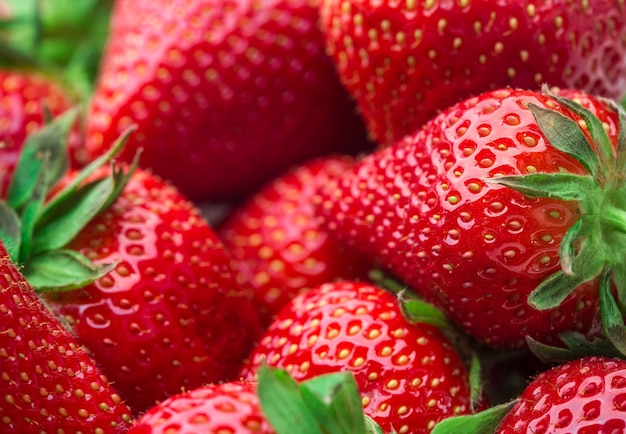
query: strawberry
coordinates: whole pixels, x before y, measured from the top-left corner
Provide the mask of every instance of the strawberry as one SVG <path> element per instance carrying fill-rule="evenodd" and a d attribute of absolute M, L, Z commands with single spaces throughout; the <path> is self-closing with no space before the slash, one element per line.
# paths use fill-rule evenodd
<path fill-rule="evenodd" d="M 0 149 L 0 198 L 5 195 L 10 177 L 16 164 L 26 136 L 41 128 L 46 122 L 46 109 L 53 116 L 59 115 L 71 107 L 72 102 L 67 92 L 51 78 L 40 73 L 28 71 L 16 71 L 0 69 L 0 141 L 2 145 Z M 73 153 L 77 153 L 81 144 L 80 132 L 77 125 L 70 137 L 69 147 Z M 78 160 L 74 160 L 74 165 L 79 166 Z"/>
<path fill-rule="evenodd" d="M 318 188 L 326 184 L 330 178 L 339 176 L 350 168 L 354 161 L 351 157 L 331 156 L 317 159 L 296 167 L 272 181 L 236 209 L 218 229 L 218 235 L 234 260 L 238 283 L 252 288 L 256 305 L 268 325 L 283 306 L 296 295 L 313 287 L 337 279 L 365 279 L 371 265 L 355 251 L 337 244 L 319 225 L 313 202 L 313 198 Z"/>
<path fill-rule="evenodd" d="M 25 434 L 48 432 L 77 432 L 118 433 L 127 432 L 133 420 L 130 411 L 108 381 L 101 373 L 87 353 L 41 301 L 10 258 L 4 245 L 0 242 L 0 385 L 2 398 L 0 402 L 0 432 Z"/>
<path fill-rule="evenodd" d="M 232 382 L 208 385 L 173 396 L 152 408 L 142 416 L 127 434 L 167 434 L 175 432 L 247 434 L 251 433 L 266 434 L 274 434 L 275 432 L 266 419 L 260 407 L 255 384 L 246 382 Z"/>
<path fill-rule="evenodd" d="M 27 142 L 9 189 L 8 200 L 0 205 L 0 236 L 9 243 L 12 255 L 24 265 L 24 274 L 76 335 L 78 342 L 88 347 L 106 375 L 117 384 L 121 395 L 135 412 L 140 412 L 184 387 L 192 388 L 208 382 L 228 380 L 237 374 L 259 331 L 258 316 L 249 299 L 238 288 L 229 268 L 230 261 L 216 235 L 192 204 L 174 187 L 146 171 L 124 166 L 101 167 L 123 144 L 123 139 L 114 145 L 111 151 L 79 173 L 63 172 L 62 152 L 53 146 L 56 129 L 66 129 L 71 120 L 65 115 Z"/>
<path fill-rule="evenodd" d="M 242 376 L 250 381 L 264 361 L 270 366 L 285 368 L 297 382 L 337 371 L 352 371 L 361 393 L 364 412 L 380 425 L 384 432 L 394 431 L 401 433 L 430 431 L 436 422 L 446 417 L 470 412 L 471 404 L 468 374 L 459 355 L 444 335 L 434 326 L 420 323 L 412 324 L 405 319 L 393 295 L 371 284 L 345 281 L 321 285 L 296 297 L 280 311 L 275 321 L 271 324 L 242 371 Z"/>
<path fill-rule="evenodd" d="M 325 225 L 344 241 L 368 252 L 427 300 L 440 307 L 468 333 L 494 347 L 521 347 L 528 336 L 546 343 L 558 343 L 560 332 L 577 331 L 587 334 L 595 327 L 600 274 L 613 272 L 619 286 L 624 286 L 622 206 L 619 197 L 624 187 L 614 150 L 621 130 L 616 112 L 606 106 L 611 104 L 577 91 L 562 91 L 588 109 L 552 93 L 502 88 L 464 101 L 435 117 L 424 128 L 389 147 L 365 158 L 339 181 L 330 183 L 318 199 L 320 212 L 325 216 Z"/>
<path fill-rule="evenodd" d="M 471 96 L 506 86 L 535 89 L 545 82 L 553 86 L 576 88 L 616 99 L 621 98 L 626 91 L 626 9 L 622 0 L 572 1 L 491 0 L 427 1 L 321 0 L 321 20 L 330 53 L 336 61 L 341 79 L 355 99 L 375 139 L 382 144 L 390 145 L 423 124 L 442 110 Z"/>
<path fill-rule="evenodd" d="M 591 356 L 565 363 L 543 372 L 532 381 L 515 401 L 498 406 L 484 412 L 467 417 L 452 418 L 439 424 L 432 434 L 454 434 L 460 432 L 471 434 L 482 434 L 489 431 L 495 434 L 538 433 L 626 433 L 626 361 L 620 359 Z"/>
<path fill-rule="evenodd" d="M 110 37 L 87 121 L 87 151 L 96 156 L 131 123 L 137 123 L 139 131 L 129 142 L 121 157 L 130 160 L 139 146 L 144 149 L 141 164 L 174 183 L 188 198 L 200 200 L 229 200 L 252 191 L 261 183 L 280 173 L 292 164 L 333 151 L 362 149 L 366 143 L 364 127 L 336 74 L 332 60 L 326 55 L 324 40 L 318 26 L 318 8 L 310 0 L 229 1 L 225 0 L 121 0 L 116 2 L 111 20 Z"/>

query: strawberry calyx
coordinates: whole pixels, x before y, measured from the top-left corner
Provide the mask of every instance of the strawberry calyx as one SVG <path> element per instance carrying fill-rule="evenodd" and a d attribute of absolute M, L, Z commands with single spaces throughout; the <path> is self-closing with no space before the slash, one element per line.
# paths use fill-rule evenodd
<path fill-rule="evenodd" d="M 71 109 L 47 124 L 40 130 L 30 135 L 25 142 L 10 182 L 6 198 L 0 199 L 0 236 L 14 262 L 23 266 L 22 272 L 33 287 L 40 291 L 62 291 L 83 287 L 111 271 L 115 264 L 96 264 L 80 253 L 64 248 L 94 217 L 109 206 L 119 196 L 137 165 L 138 155 L 132 164 L 123 169 L 113 162 L 112 158 L 120 152 L 135 127 L 130 127 L 113 145 L 106 154 L 95 160 L 81 171 L 66 185 L 59 187 L 59 183 L 69 170 L 68 156 L 66 149 L 68 135 L 77 115 L 77 109 Z M 109 162 L 111 166 L 110 176 L 87 181 L 91 174 Z"/>
<path fill-rule="evenodd" d="M 347 371 L 323 375 L 298 383 L 285 370 L 269 367 L 264 364 L 259 368 L 257 391 L 261 407 L 266 417 L 278 434 L 290 434 L 294 432 L 305 434 L 383 434 L 382 429 L 370 418 L 363 414 L 361 398 L 356 381 L 352 373 Z"/>
<path fill-rule="evenodd" d="M 626 356 L 626 327 L 623 320 L 623 314 L 626 308 L 626 262 L 624 255 L 626 244 L 626 112 L 617 103 L 607 100 L 602 101 L 618 113 L 620 130 L 616 151 L 598 118 L 575 101 L 559 96 L 544 88 L 545 93 L 576 115 L 584 122 L 591 141 L 586 136 L 578 122 L 550 108 L 543 108 L 533 104 L 528 104 L 538 126 L 553 147 L 579 161 L 589 174 L 583 175 L 568 173 L 536 173 L 519 176 L 498 176 L 485 181 L 509 187 L 528 196 L 578 202 L 580 218 L 571 226 L 562 239 L 559 249 L 561 269 L 544 279 L 529 295 L 528 303 L 540 311 L 558 307 L 572 291 L 585 282 L 599 278 L 599 293 L 602 326 L 605 336 L 622 356 Z M 590 344 L 592 349 L 602 350 L 606 343 L 600 340 Z M 547 347 L 535 344 L 534 348 L 541 348 L 545 357 Z M 565 340 L 573 337 L 568 334 L 564 334 Z M 576 353 L 582 348 L 575 344 Z"/>

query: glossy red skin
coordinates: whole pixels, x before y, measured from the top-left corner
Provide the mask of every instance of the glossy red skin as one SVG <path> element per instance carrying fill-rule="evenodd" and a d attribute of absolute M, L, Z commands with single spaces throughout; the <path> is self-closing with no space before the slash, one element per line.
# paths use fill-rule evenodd
<path fill-rule="evenodd" d="M 219 237 L 234 260 L 237 279 L 240 285 L 250 287 L 254 293 L 255 304 L 263 316 L 265 325 L 269 325 L 280 309 L 298 294 L 321 284 L 339 279 L 354 280 L 365 280 L 373 264 L 354 249 L 347 248 L 330 236 L 328 232 L 320 227 L 313 200 L 318 189 L 327 183 L 330 178 L 340 176 L 351 168 L 355 161 L 350 157 L 331 156 L 317 159 L 296 167 L 269 183 L 233 212 L 217 231 Z"/>
<path fill-rule="evenodd" d="M 450 317 L 470 334 L 493 347 L 517 347 L 525 345 L 526 335 L 546 343 L 558 343 L 558 333 L 568 330 L 590 331 L 597 308 L 597 281 L 584 283 L 556 309 L 539 312 L 528 305 L 526 299 L 543 279 L 560 269 L 558 250 L 563 235 L 578 218 L 578 203 L 539 198 L 532 199 L 505 187 L 485 183 L 484 179 L 499 175 L 522 175 L 534 170 L 549 173 L 562 169 L 579 174 L 586 173 L 580 163 L 547 144 L 539 130 L 530 110 L 521 107 L 522 101 L 545 105 L 549 97 L 537 92 L 503 89 L 464 101 L 439 115 L 418 132 L 390 147 L 368 156 L 337 184 L 330 183 L 324 191 L 320 212 L 326 219 L 325 226 L 347 243 L 354 245 L 377 258 L 413 289 L 448 313 Z M 562 91 L 563 95 L 580 96 L 608 127 L 610 137 L 615 143 L 618 129 L 614 113 L 606 110 L 598 101 L 579 93 Z"/>
<path fill-rule="evenodd" d="M 4 244 L 0 244 L 0 433 L 26 434 L 46 432 L 100 432 L 104 434 L 126 432 L 134 421 L 131 412 L 85 351 L 42 302 L 10 259 Z"/>
<path fill-rule="evenodd" d="M 192 200 L 228 200 L 251 192 L 261 184 L 294 164 L 325 153 L 360 150 L 367 146 L 364 125 L 340 83 L 333 62 L 325 52 L 324 40 L 318 26 L 318 9 L 310 0 L 233 1 L 229 0 L 121 0 L 116 2 L 110 30 L 110 37 L 87 122 L 87 149 L 92 156 L 101 153 L 131 123 L 136 122 L 139 128 L 126 147 L 122 157 L 130 160 L 138 147 L 143 147 L 142 165 L 169 179 Z"/>
<path fill-rule="evenodd" d="M 224 381 L 234 378 L 260 332 L 258 316 L 249 299 L 239 289 L 230 271 L 229 259 L 215 233 L 200 216 L 196 208 L 173 187 L 145 171 L 137 170 L 125 189 L 112 206 L 94 219 L 67 247 L 82 253 L 97 263 L 119 262 L 115 270 L 82 289 L 49 296 L 48 301 L 55 311 L 66 320 L 81 342 L 90 349 L 106 374 L 116 385 L 135 413 L 141 412 L 169 396 L 211 382 Z"/>
<path fill-rule="evenodd" d="M 28 135 L 40 129 L 44 123 L 44 104 L 53 116 L 57 116 L 72 107 L 72 100 L 64 89 L 52 79 L 39 73 L 23 71 L 0 70 L 0 141 L 2 145 L 0 149 L 0 196 L 4 197 L 11 175 L 18 160 L 20 151 L 25 140 Z M 78 123 L 71 133 L 69 143 L 74 165 L 79 166 L 76 152 L 80 152 L 81 138 Z"/>
<path fill-rule="evenodd" d="M 411 2 L 367 0 L 321 0 L 321 17 L 330 52 L 336 61 L 342 81 L 354 96 L 376 140 L 384 145 L 390 145 L 421 126 L 439 112 L 464 99 L 494 89 L 507 86 L 537 90 L 544 83 L 554 86 L 574 88 L 620 100 L 626 91 L 626 10 L 621 0 L 601 0 L 589 2 L 558 0 L 535 1 L 525 0 L 491 0 Z M 414 36 L 421 30 L 421 37 Z"/>
<path fill-rule="evenodd" d="M 285 306 L 253 352 L 242 374 L 244 378 L 253 379 L 255 370 L 265 361 L 269 365 L 286 369 L 298 381 L 341 370 L 349 370 L 353 372 L 363 398 L 364 412 L 375 420 L 385 432 L 429 432 L 437 421 L 452 415 L 470 413 L 468 376 L 460 357 L 440 331 L 434 327 L 423 324 L 409 324 L 403 316 L 393 295 L 370 284 L 344 281 L 322 285 L 298 296 Z"/>
<path fill-rule="evenodd" d="M 131 429 L 127 434 L 168 434 L 172 432 L 248 434 L 274 434 L 275 432 L 268 423 L 260 407 L 254 384 L 245 382 L 232 382 L 206 386 L 174 396 L 154 407 L 144 414 Z"/>
<path fill-rule="evenodd" d="M 519 398 L 519 401 L 501 422 L 496 434 L 514 434 L 531 432 L 535 434 L 564 434 L 568 433 L 593 434 L 626 432 L 626 361 L 601 357 L 588 357 L 563 364 L 541 374 L 529 384 Z"/>

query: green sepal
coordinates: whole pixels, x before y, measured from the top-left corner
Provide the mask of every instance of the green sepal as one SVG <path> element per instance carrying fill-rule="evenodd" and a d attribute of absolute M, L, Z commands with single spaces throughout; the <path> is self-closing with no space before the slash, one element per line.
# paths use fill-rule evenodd
<path fill-rule="evenodd" d="M 48 165 L 48 158 L 44 155 L 44 160 L 38 173 L 31 194 L 23 205 L 20 213 L 21 225 L 21 244 L 18 259 L 20 263 L 26 262 L 30 256 L 33 248 L 33 240 L 35 227 L 36 223 L 44 204 L 48 190 L 48 186 L 46 182 L 46 173 Z"/>
<path fill-rule="evenodd" d="M 622 264 L 618 264 L 612 267 L 612 278 L 616 288 L 617 296 L 617 302 L 620 309 L 626 315 L 626 265 Z"/>
<path fill-rule="evenodd" d="M 599 192 L 599 188 L 591 176 L 577 175 L 569 173 L 535 173 L 519 176 L 502 176 L 486 179 L 487 182 L 503 185 L 529 196 L 551 198 L 569 201 L 582 201 L 586 202 L 587 198 L 597 196 L 593 193 Z"/>
<path fill-rule="evenodd" d="M 0 238 L 3 242 L 10 256 L 14 262 L 18 262 L 18 257 L 21 245 L 21 222 L 17 213 L 3 200 L 0 203 Z"/>
<path fill-rule="evenodd" d="M 588 218 L 587 216 L 583 216 L 573 224 L 564 235 L 559 246 L 559 254 L 562 272 L 570 276 L 573 272 L 573 263 L 575 256 L 575 241 L 584 236 L 593 225 L 584 224 Z"/>
<path fill-rule="evenodd" d="M 351 372 L 346 371 L 328 375 L 320 375 L 300 384 L 300 390 L 306 405 L 310 408 L 318 423 L 322 428 L 322 432 L 332 434 L 366 433 L 366 426 L 362 406 L 361 398 L 357 384 Z"/>
<path fill-rule="evenodd" d="M 470 362 L 469 377 L 471 409 L 474 413 L 483 401 L 484 395 L 484 391 L 483 372 L 481 360 L 476 354 L 472 354 Z"/>
<path fill-rule="evenodd" d="M 618 114 L 619 124 L 619 132 L 617 146 L 617 150 L 616 169 L 618 174 L 626 175 L 626 111 L 623 105 L 618 103 L 612 99 L 599 97 L 600 100 L 605 104 L 612 108 Z"/>
<path fill-rule="evenodd" d="M 80 288 L 92 283 L 99 278 L 107 274 L 115 268 L 116 263 L 96 265 L 82 254 L 72 250 L 56 250 L 31 257 L 25 266 L 23 272 L 30 284 L 39 291 L 44 292 L 53 292 L 66 291 Z"/>
<path fill-rule="evenodd" d="M 513 401 L 497 405 L 492 407 L 479 413 L 453 417 L 440 421 L 432 430 L 431 434 L 483 434 L 494 433 L 501 423 L 503 419 L 511 410 L 517 402 Z"/>
<path fill-rule="evenodd" d="M 385 433 L 382 429 L 373 419 L 366 415 L 365 416 L 365 433 L 368 434 L 398 434 L 395 430 L 388 433 Z"/>
<path fill-rule="evenodd" d="M 595 178 L 599 172 L 600 166 L 597 155 L 591 147 L 588 140 L 576 122 L 560 113 L 554 110 L 541 107 L 531 103 L 529 108 L 534 116 L 537 124 L 549 143 L 558 150 L 570 155 L 579 161 L 589 172 Z"/>
<path fill-rule="evenodd" d="M 443 330 L 450 330 L 452 326 L 445 314 L 435 306 L 406 291 L 402 291 L 398 295 L 399 306 L 404 317 L 411 323 L 422 323 L 431 325 Z"/>
<path fill-rule="evenodd" d="M 544 363 L 561 363 L 582 358 L 591 355 L 610 357 L 622 357 L 613 344 L 608 339 L 597 338 L 590 342 L 583 334 L 577 332 L 569 331 L 561 334 L 560 337 L 566 347 L 556 347 L 542 343 L 530 337 L 526 337 L 527 344 L 533 354 Z"/>
<path fill-rule="evenodd" d="M 70 109 L 41 129 L 28 136 L 24 144 L 17 164 L 9 186 L 7 201 L 12 208 L 19 210 L 33 195 L 34 190 L 38 188 L 37 183 L 42 182 L 39 178 L 40 173 L 44 172 L 43 185 L 45 191 L 49 191 L 67 171 L 68 161 L 66 144 L 70 129 L 75 121 L 77 114 L 77 109 Z M 43 169 L 44 161 L 47 167 Z"/>
<path fill-rule="evenodd" d="M 553 93 L 548 94 L 555 99 L 561 104 L 582 118 L 585 122 L 590 135 L 596 146 L 595 153 L 601 167 L 613 174 L 615 169 L 616 155 L 612 144 L 601 122 L 593 113 L 576 102 L 570 99 L 559 96 Z M 586 139 L 587 146 L 591 152 L 594 152 L 590 145 Z M 585 165 L 583 161 L 579 161 Z M 592 174 L 597 175 L 593 171 Z"/>
<path fill-rule="evenodd" d="M 613 296 L 611 289 L 611 272 L 605 272 L 601 279 L 599 289 L 599 298 L 603 332 L 606 337 L 615 347 L 615 349 L 621 353 L 622 357 L 626 357 L 626 326 L 621 312 L 618 305 Z"/>
<path fill-rule="evenodd" d="M 272 368 L 263 363 L 257 373 L 258 379 L 257 392 L 261 407 L 267 419 L 278 434 L 290 434 L 295 432 L 305 434 L 362 434 L 382 432 L 373 420 L 365 418 L 362 410 L 361 397 L 352 373 L 345 371 L 318 376 L 298 384 L 284 369 Z"/>
<path fill-rule="evenodd" d="M 573 273 L 567 274 L 560 270 L 550 275 L 539 284 L 536 289 L 532 291 L 528 298 L 528 303 L 533 307 L 539 310 L 546 310 L 559 306 L 572 291 L 583 283 L 593 279 L 602 273 L 605 263 L 605 259 L 594 245 L 598 243 L 588 238 L 584 241 L 580 251 L 573 261 L 572 264 Z"/>

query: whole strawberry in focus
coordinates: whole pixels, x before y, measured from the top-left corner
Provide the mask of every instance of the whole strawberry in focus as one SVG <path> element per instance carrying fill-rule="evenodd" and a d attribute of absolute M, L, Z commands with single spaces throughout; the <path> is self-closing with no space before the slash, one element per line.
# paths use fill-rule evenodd
<path fill-rule="evenodd" d="M 623 157 L 615 151 L 621 128 L 614 106 L 581 92 L 564 90 L 560 93 L 578 102 L 550 93 L 504 88 L 465 100 L 437 116 L 417 132 L 389 147 L 365 158 L 351 171 L 325 188 L 319 210 L 326 218 L 325 225 L 343 240 L 371 254 L 419 294 L 443 310 L 468 333 L 494 347 L 517 347 L 525 345 L 526 336 L 547 343 L 558 344 L 560 332 L 577 331 L 587 334 L 594 331 L 600 277 L 612 273 L 617 285 L 624 281 L 623 193 Z"/>
<path fill-rule="evenodd" d="M 615 99 L 623 97 L 626 91 L 626 8 L 621 0 L 576 1 L 562 0 L 545 1 L 513 0 L 412 1 L 400 2 L 365 0 L 321 0 L 321 21 L 330 52 L 337 63 L 341 79 L 356 100 L 371 132 L 379 143 L 390 145 L 418 128 L 441 110 L 464 99 L 490 90 L 507 86 L 534 89 L 545 83 L 555 86 L 576 88 Z"/>
<path fill-rule="evenodd" d="M 23 265 L 23 274 L 74 333 L 78 342 L 86 346 L 134 412 L 141 412 L 169 395 L 207 383 L 227 380 L 236 376 L 259 333 L 258 315 L 247 296 L 239 290 L 230 269 L 230 260 L 218 238 L 196 209 L 177 189 L 147 171 L 111 161 L 129 135 L 123 135 L 108 152 L 79 172 L 66 172 L 64 140 L 73 118 L 71 112 L 54 120 L 45 128 L 30 136 L 25 143 L 5 201 L 0 203 L 0 234 L 13 258 Z"/>
<path fill-rule="evenodd" d="M 57 116 L 69 109 L 73 104 L 67 92 L 56 82 L 52 78 L 33 71 L 16 71 L 0 69 L 0 141 L 2 145 L 0 149 L 0 197 L 4 197 L 12 173 L 19 157 L 22 146 L 27 136 L 42 127 L 46 122 L 46 109 L 51 116 Z M 69 148 L 72 153 L 77 153 L 82 144 L 79 129 L 75 128 L 70 135 Z M 79 164 L 74 160 L 75 165 Z"/>
<path fill-rule="evenodd" d="M 365 279 L 372 264 L 353 249 L 349 249 L 339 244 L 320 227 L 313 200 L 318 190 L 332 178 L 339 177 L 354 164 L 354 158 L 338 156 L 330 156 L 317 159 L 296 167 L 269 183 L 235 210 L 218 229 L 218 234 L 234 261 L 238 283 L 242 286 L 252 288 L 256 305 L 268 325 L 283 306 L 296 295 L 313 287 L 338 279 Z"/>
<path fill-rule="evenodd" d="M 131 123 L 138 124 L 138 133 L 131 139 L 122 156 L 130 161 L 138 147 L 144 149 L 140 164 L 174 183 L 189 198 L 199 200 L 229 200 L 247 193 L 293 164 L 325 153 L 361 150 L 367 145 L 364 126 L 338 79 L 332 60 L 326 55 L 324 39 L 319 29 L 317 4 L 308 0 L 270 0 L 264 1 L 232 0 L 121 0 L 116 2 L 111 20 L 110 37 L 87 121 L 87 151 L 96 156 Z"/>
<path fill-rule="evenodd" d="M 468 374 L 459 355 L 444 335 L 435 326 L 409 323 L 404 317 L 397 300 L 393 295 L 371 284 L 345 281 L 325 284 L 299 295 L 283 308 L 255 349 L 243 371 L 244 378 L 253 379 L 256 372 L 263 364 L 286 369 L 297 382 L 324 374 L 348 370 L 352 372 L 361 393 L 364 412 L 380 425 L 384 432 L 416 433 L 429 432 L 438 421 L 449 416 L 469 413 L 471 408 L 470 388 Z"/>
<path fill-rule="evenodd" d="M 4 245 L 0 242 L 0 387 L 2 398 L 0 402 L 0 432 L 6 433 L 26 434 L 48 432 L 79 432 L 122 433 L 128 430 L 133 420 L 129 409 L 99 370 L 87 353 L 41 301 L 10 258 Z"/>

